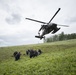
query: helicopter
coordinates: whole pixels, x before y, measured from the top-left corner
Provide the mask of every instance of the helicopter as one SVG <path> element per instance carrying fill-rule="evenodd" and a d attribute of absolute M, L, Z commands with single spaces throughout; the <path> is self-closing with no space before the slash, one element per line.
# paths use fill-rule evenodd
<path fill-rule="evenodd" d="M 60 10 L 62 8 L 58 8 L 58 9 L 54 15 L 53 16 L 48 23 L 41 21 L 28 18 L 25 18 L 25 19 L 33 21 L 44 24 L 42 25 L 41 26 L 41 27 L 38 32 L 38 36 L 35 36 L 36 38 L 40 38 L 40 41 L 43 37 L 44 38 L 46 37 L 43 35 L 49 34 L 51 31 L 52 33 L 53 34 L 60 30 L 61 29 L 56 26 L 62 26 L 69 27 L 66 25 L 59 25 L 55 23 L 51 23 L 51 22 L 53 19 L 57 14 Z M 42 34 L 40 34 L 40 32 L 42 29 Z"/>

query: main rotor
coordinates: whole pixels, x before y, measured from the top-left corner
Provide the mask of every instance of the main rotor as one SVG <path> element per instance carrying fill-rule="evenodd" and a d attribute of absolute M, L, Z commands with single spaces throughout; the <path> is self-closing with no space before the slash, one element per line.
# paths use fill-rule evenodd
<path fill-rule="evenodd" d="M 54 15 L 53 16 L 48 23 L 42 21 L 36 20 L 29 18 L 25 18 L 25 19 L 33 21 L 40 23 L 43 23 L 45 26 L 45 24 L 49 25 L 54 18 L 60 10 L 62 8 L 58 8 L 58 9 Z M 67 25 L 57 25 L 60 26 L 69 27 Z"/>
<path fill-rule="evenodd" d="M 48 23 L 36 20 L 28 18 L 26 18 L 26 19 L 37 22 L 45 24 L 49 24 L 53 19 L 60 10 L 62 8 L 59 8 L 52 18 L 50 20 Z"/>

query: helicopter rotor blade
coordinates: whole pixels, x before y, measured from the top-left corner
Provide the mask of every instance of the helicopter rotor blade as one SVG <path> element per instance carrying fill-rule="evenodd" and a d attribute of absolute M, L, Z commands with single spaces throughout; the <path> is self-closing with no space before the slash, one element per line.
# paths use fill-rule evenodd
<path fill-rule="evenodd" d="M 57 11 L 48 23 L 49 24 L 53 19 L 60 10 L 61 9 L 60 7 Z"/>
<path fill-rule="evenodd" d="M 37 22 L 45 24 L 46 24 L 48 23 L 44 22 L 32 19 L 28 18 L 24 18 L 26 19 Z"/>
<path fill-rule="evenodd" d="M 61 25 L 57 24 L 57 26 L 69 27 L 68 25 Z"/>

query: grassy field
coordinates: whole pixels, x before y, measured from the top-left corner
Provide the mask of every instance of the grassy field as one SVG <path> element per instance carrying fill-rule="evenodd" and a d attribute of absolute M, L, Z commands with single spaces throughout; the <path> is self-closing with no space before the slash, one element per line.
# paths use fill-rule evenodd
<path fill-rule="evenodd" d="M 6 47 L 1 47 L 0 50 L 0 75 L 76 75 L 76 39 L 73 40 L 63 41 L 62 41 L 50 43 L 38 44 L 20 46 Z M 29 56 L 25 55 L 24 55 L 27 49 L 35 49 L 33 50 L 41 49 L 43 53 L 42 54 L 38 56 L 33 58 L 29 58 Z M 14 51 L 20 51 L 22 55 L 21 54 L 21 59 L 17 61 L 15 61 L 14 57 L 12 57 Z"/>

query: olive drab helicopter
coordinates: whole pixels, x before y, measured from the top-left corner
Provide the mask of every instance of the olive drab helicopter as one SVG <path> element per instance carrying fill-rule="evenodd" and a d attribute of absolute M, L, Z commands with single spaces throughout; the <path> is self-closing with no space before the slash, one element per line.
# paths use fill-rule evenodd
<path fill-rule="evenodd" d="M 51 23 L 51 22 L 56 15 L 60 10 L 62 8 L 58 8 L 58 9 L 54 15 L 50 20 L 48 23 L 36 20 L 28 18 L 25 18 L 25 19 L 37 22 L 44 24 L 42 25 L 41 26 L 41 27 L 38 32 L 38 36 L 34 36 L 37 38 L 40 38 L 41 39 L 46 37 L 43 35 L 49 34 L 51 31 L 53 35 L 55 33 L 59 30 L 61 29 L 56 26 L 62 26 L 69 27 L 66 25 L 59 25 L 55 23 Z M 42 29 L 42 34 L 40 34 L 40 32 Z"/>

